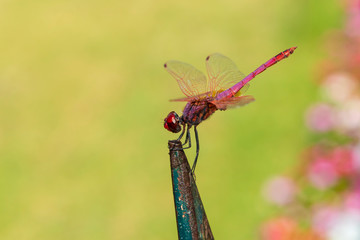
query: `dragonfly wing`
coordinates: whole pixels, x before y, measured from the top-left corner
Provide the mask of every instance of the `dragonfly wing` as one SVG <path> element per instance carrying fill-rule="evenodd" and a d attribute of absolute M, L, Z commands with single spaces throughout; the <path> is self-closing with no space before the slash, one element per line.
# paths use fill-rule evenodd
<path fill-rule="evenodd" d="M 252 96 L 248 95 L 246 96 L 244 96 L 225 98 L 218 100 L 213 101 L 212 103 L 216 105 L 217 108 L 221 110 L 225 110 L 229 108 L 231 108 L 243 106 L 250 103 L 254 101 L 256 99 Z"/>
<path fill-rule="evenodd" d="M 215 93 L 219 91 L 225 90 L 234 85 L 245 77 L 245 75 L 239 71 L 235 63 L 229 58 L 218 53 L 210 54 L 206 59 L 206 64 L 209 81 L 208 83 L 209 85 L 208 87 L 211 92 Z"/>
<path fill-rule="evenodd" d="M 250 86 L 250 85 L 248 82 L 247 84 L 245 84 L 237 94 L 234 95 L 239 96 L 240 96 L 244 94 L 248 89 Z"/>
<path fill-rule="evenodd" d="M 190 102 L 196 99 L 193 97 L 186 97 L 184 98 L 170 99 L 171 102 Z"/>
<path fill-rule="evenodd" d="M 193 98 L 197 99 L 201 93 L 207 92 L 207 80 L 204 74 L 200 71 L 191 65 L 183 62 L 177 61 L 172 60 L 165 63 L 164 66 L 167 71 L 173 76 L 178 83 L 181 90 L 187 97 Z"/>
<path fill-rule="evenodd" d="M 170 101 L 174 102 L 178 101 L 179 102 L 190 102 L 194 100 L 203 98 L 207 96 L 209 96 L 210 92 L 204 92 L 206 93 L 202 93 L 195 96 L 197 97 L 187 97 L 183 98 L 171 99 Z"/>

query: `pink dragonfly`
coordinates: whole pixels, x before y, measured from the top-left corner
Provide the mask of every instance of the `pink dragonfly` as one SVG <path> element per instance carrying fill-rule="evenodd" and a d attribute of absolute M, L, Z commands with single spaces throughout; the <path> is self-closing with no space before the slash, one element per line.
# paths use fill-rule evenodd
<path fill-rule="evenodd" d="M 206 65 L 208 78 L 200 71 L 191 65 L 178 61 L 169 61 L 164 64 L 165 69 L 173 76 L 178 83 L 181 90 L 186 96 L 185 98 L 177 99 L 170 101 L 183 101 L 187 103 L 183 111 L 183 115 L 180 118 L 177 113 L 172 110 L 164 120 L 164 127 L 175 134 L 181 131 L 181 125 L 184 129 L 177 140 L 179 140 L 183 137 L 186 130 L 186 138 L 183 146 L 189 141 L 188 147 L 182 149 L 191 148 L 190 128 L 194 126 L 196 142 L 196 156 L 192 168 L 192 172 L 194 173 L 199 153 L 199 139 L 196 127 L 203 121 L 210 117 L 216 110 L 226 110 L 226 109 L 245 105 L 255 100 L 252 96 L 242 94 L 249 88 L 249 82 L 256 76 L 268 68 L 291 55 L 297 47 L 293 47 L 278 54 L 263 64 L 254 71 L 245 77 L 237 68 L 234 62 L 228 58 L 218 53 L 210 55 L 206 58 Z"/>

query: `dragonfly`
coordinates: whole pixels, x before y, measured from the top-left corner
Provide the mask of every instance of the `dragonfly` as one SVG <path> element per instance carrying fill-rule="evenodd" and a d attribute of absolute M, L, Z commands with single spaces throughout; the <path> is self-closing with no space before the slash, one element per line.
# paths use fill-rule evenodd
<path fill-rule="evenodd" d="M 254 101 L 254 97 L 249 95 L 243 95 L 249 87 L 249 82 L 261 73 L 278 62 L 290 56 L 294 52 L 297 47 L 292 47 L 278 54 L 270 59 L 248 75 L 244 76 L 238 69 L 235 63 L 231 59 L 217 52 L 206 57 L 207 78 L 201 71 L 189 64 L 178 61 L 172 60 L 165 63 L 164 67 L 177 82 L 181 90 L 186 97 L 178 99 L 174 99 L 169 101 L 187 102 L 183 110 L 182 116 L 179 116 L 175 111 L 171 111 L 164 120 L 164 127 L 169 131 L 175 133 L 182 131 L 177 140 L 181 140 L 185 133 L 186 137 L 181 149 L 187 149 L 191 147 L 191 142 L 190 129 L 194 127 L 196 143 L 196 154 L 192 169 L 194 175 L 200 148 L 197 126 L 203 121 L 209 118 L 212 114 L 218 110 L 223 111 L 227 109 L 246 105 Z M 187 147 L 184 146 L 188 143 Z"/>

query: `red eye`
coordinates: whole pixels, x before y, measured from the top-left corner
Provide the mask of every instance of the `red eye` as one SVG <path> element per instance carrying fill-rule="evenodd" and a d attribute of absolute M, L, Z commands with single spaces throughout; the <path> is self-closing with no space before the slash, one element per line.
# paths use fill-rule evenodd
<path fill-rule="evenodd" d="M 177 133 L 181 130 L 180 119 L 176 112 L 173 111 L 168 114 L 168 115 L 164 120 L 164 128 L 165 128 L 169 131 L 174 132 L 172 133 Z"/>

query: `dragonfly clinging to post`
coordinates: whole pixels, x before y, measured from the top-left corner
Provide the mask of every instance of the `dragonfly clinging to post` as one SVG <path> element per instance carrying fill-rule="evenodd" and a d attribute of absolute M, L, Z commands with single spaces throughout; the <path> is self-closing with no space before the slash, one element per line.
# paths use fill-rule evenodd
<path fill-rule="evenodd" d="M 210 55 L 206 58 L 206 65 L 208 78 L 200 71 L 191 65 L 178 61 L 169 61 L 164 64 L 165 69 L 173 76 L 178 83 L 181 90 L 187 97 L 170 101 L 182 101 L 187 103 L 183 111 L 183 115 L 180 116 L 172 110 L 164 120 L 164 127 L 168 130 L 174 133 L 180 132 L 183 126 L 181 134 L 177 140 L 179 140 L 185 135 L 186 136 L 184 144 L 189 143 L 187 147 L 182 149 L 191 148 L 190 128 L 194 127 L 196 143 L 196 156 L 192 168 L 194 174 L 199 152 L 199 139 L 197 130 L 197 126 L 203 121 L 210 117 L 216 110 L 224 110 L 239 106 L 243 106 L 255 100 L 251 95 L 243 95 L 249 86 L 249 82 L 259 74 L 276 63 L 290 56 L 297 47 L 292 47 L 276 55 L 263 64 L 254 71 L 245 77 L 237 68 L 234 62 L 228 58 L 218 53 Z"/>

